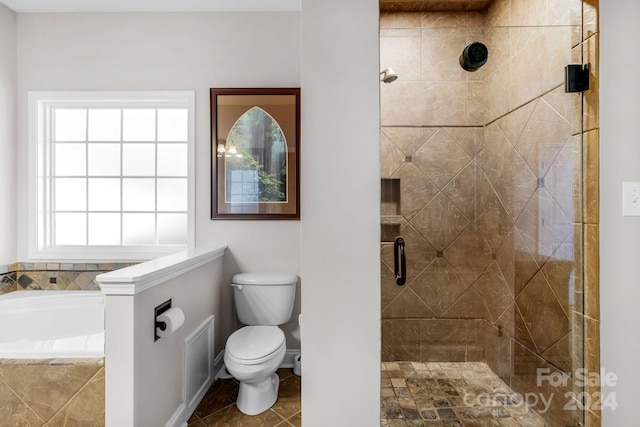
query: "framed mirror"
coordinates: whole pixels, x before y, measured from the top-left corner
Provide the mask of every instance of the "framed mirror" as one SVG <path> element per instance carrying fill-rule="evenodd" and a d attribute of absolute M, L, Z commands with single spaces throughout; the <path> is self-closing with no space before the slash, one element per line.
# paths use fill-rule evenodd
<path fill-rule="evenodd" d="M 210 89 L 211 104 L 212 202 L 211 219 L 300 219 L 299 184 L 300 108 L 300 88 L 228 89 Z"/>

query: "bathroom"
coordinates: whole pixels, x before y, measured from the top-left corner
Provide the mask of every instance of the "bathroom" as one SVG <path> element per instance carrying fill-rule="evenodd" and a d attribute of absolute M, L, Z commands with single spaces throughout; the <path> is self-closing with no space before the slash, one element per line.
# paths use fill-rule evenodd
<path fill-rule="evenodd" d="M 208 156 L 197 159 L 198 195 L 197 244 L 228 244 L 234 257 L 225 260 L 233 270 L 292 270 L 304 278 L 300 310 L 305 313 L 303 405 L 306 426 L 336 425 L 335 414 L 339 414 L 345 425 L 375 425 L 379 418 L 379 377 L 380 337 L 379 249 L 379 128 L 378 93 L 379 87 L 378 2 L 354 1 L 345 9 L 342 1 L 304 2 L 302 12 L 271 12 L 259 20 L 256 14 L 230 15 L 234 25 L 219 19 L 196 35 L 190 35 L 191 25 L 162 22 L 140 23 L 155 39 L 132 37 L 134 23 L 118 22 L 142 48 L 124 53 L 119 63 L 136 68 L 132 74 L 106 60 L 114 51 L 107 42 L 108 34 L 88 40 L 69 33 L 73 27 L 89 28 L 108 18 L 89 13 L 68 24 L 66 32 L 50 23 L 46 14 L 11 13 L 3 10 L 3 54 L 2 83 L 9 89 L 8 98 L 3 98 L 2 121 L 2 157 L 18 161 L 3 164 L 1 181 L 4 206 L 0 215 L 3 230 L 1 266 L 25 259 L 25 146 L 14 141 L 25 141 L 23 114 L 27 87 L 39 90 L 100 88 L 106 90 L 125 89 L 190 88 L 198 81 L 198 148 L 208 154 L 208 109 L 206 91 L 211 87 L 303 86 L 303 155 L 301 159 L 302 214 L 300 223 L 211 222 L 208 216 Z M 637 350 L 626 338 L 629 322 L 636 322 L 634 304 L 638 294 L 633 285 L 633 254 L 638 252 L 637 243 L 626 237 L 638 232 L 635 223 L 620 219 L 620 182 L 638 179 L 632 158 L 637 158 L 635 145 L 627 143 L 639 112 L 633 97 L 637 83 L 626 62 L 638 29 L 634 22 L 638 12 L 636 3 L 619 0 L 600 6 L 600 26 L 607 35 L 600 50 L 602 75 L 600 104 L 603 146 L 601 168 L 600 263 L 602 283 L 615 283 L 619 292 L 603 293 L 600 303 L 602 314 L 602 365 L 622 378 L 615 389 L 622 403 L 616 411 L 606 411 L 604 425 L 632 425 L 635 413 L 632 398 L 638 371 L 628 356 Z M 200 41 L 189 49 L 171 51 L 178 60 L 166 63 L 155 45 L 174 46 L 178 42 L 163 31 L 177 24 L 183 38 Z M 243 35 L 256 32 L 280 48 L 267 59 L 266 50 L 240 44 Z M 47 29 L 51 39 L 38 41 L 38 52 L 32 52 L 36 28 Z M 59 52 L 64 58 L 47 66 L 54 59 L 47 52 Z M 260 74 L 245 64 L 259 61 Z M 255 243 L 255 235 L 265 236 Z M 263 253 L 279 254 L 265 258 Z"/>

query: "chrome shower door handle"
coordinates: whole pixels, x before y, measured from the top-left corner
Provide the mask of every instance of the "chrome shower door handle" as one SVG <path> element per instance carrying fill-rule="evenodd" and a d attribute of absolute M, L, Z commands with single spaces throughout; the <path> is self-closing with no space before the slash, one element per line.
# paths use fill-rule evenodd
<path fill-rule="evenodd" d="M 406 254 L 405 241 L 401 236 L 397 236 L 394 241 L 394 272 L 396 284 L 400 286 L 404 285 L 406 282 Z"/>

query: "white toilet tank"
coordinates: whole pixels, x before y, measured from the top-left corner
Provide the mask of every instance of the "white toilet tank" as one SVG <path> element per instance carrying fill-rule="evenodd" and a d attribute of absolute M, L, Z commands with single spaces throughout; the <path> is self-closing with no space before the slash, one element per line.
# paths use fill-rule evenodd
<path fill-rule="evenodd" d="M 292 315 L 297 279 L 297 275 L 290 273 L 243 273 L 233 276 L 232 283 L 234 294 L 234 298 L 238 319 L 243 323 L 250 326 L 261 325 L 281 325 L 288 322 Z"/>

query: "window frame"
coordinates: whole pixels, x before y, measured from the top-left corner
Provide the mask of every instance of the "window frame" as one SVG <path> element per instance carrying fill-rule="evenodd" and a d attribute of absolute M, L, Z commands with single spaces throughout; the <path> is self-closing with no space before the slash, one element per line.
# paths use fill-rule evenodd
<path fill-rule="evenodd" d="M 28 97 L 28 258 L 32 260 L 92 260 L 119 261 L 147 260 L 195 247 L 195 91 L 29 91 Z M 130 107 L 141 108 L 187 108 L 188 114 L 187 161 L 187 245 L 181 245 L 57 245 L 47 245 L 45 233 L 52 234 L 46 226 L 45 216 L 50 215 L 48 195 L 44 190 L 45 180 L 52 179 L 50 154 L 52 141 L 51 128 L 51 109 L 64 107 L 79 108 L 106 108 L 110 107 L 122 109 Z"/>

